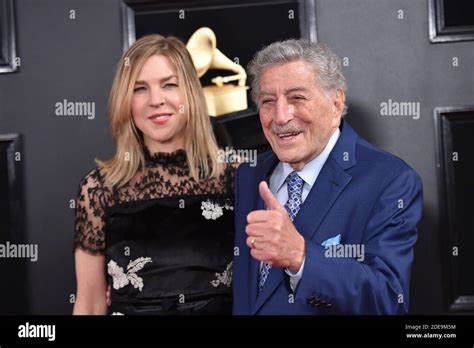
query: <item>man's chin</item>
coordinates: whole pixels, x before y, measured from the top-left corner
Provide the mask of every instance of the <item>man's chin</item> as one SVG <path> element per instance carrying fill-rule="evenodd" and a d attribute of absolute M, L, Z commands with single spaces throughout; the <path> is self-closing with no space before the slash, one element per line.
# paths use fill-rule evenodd
<path fill-rule="evenodd" d="M 297 154 L 293 153 L 286 153 L 285 151 L 281 151 L 279 152 L 275 152 L 280 162 L 288 163 L 289 164 L 298 163 L 302 161 L 301 154 L 299 157 Z"/>

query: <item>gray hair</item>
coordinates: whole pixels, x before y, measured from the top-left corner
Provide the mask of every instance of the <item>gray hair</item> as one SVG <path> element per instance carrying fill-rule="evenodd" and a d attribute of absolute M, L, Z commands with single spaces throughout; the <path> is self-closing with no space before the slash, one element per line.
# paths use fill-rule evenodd
<path fill-rule="evenodd" d="M 260 77 L 264 70 L 271 66 L 301 60 L 310 64 L 314 69 L 316 78 L 322 88 L 326 92 L 331 92 L 341 88 L 345 93 L 347 88 L 345 78 L 343 74 L 341 61 L 337 55 L 324 44 L 312 42 L 305 39 L 291 39 L 283 41 L 275 42 L 265 47 L 256 54 L 248 65 L 248 72 L 252 82 L 252 98 L 258 106 L 258 98 L 260 83 Z"/>

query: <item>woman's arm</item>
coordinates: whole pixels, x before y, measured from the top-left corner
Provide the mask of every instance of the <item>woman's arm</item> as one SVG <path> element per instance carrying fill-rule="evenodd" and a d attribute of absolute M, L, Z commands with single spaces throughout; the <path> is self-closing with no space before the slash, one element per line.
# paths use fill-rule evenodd
<path fill-rule="evenodd" d="M 105 233 L 104 210 L 103 205 L 107 203 L 109 199 L 109 192 L 103 184 L 102 176 L 97 168 L 85 176 L 81 182 L 76 205 L 76 214 L 75 227 L 76 231 L 74 244 L 75 246 L 75 255 L 77 290 L 73 314 L 106 314 L 107 310 L 106 293 L 107 283 L 105 263 Z"/>
<path fill-rule="evenodd" d="M 107 285 L 105 271 L 105 255 L 92 255 L 78 248 L 75 252 L 76 272 L 77 289 L 76 300 L 73 311 L 73 315 L 103 315 L 107 314 L 107 308 L 106 295 Z"/>

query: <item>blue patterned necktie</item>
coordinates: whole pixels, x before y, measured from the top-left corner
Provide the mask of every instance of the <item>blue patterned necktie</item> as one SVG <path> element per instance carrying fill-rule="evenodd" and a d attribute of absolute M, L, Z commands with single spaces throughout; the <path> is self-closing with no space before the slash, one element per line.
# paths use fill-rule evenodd
<path fill-rule="evenodd" d="M 288 176 L 286 180 L 288 191 L 288 200 L 285 207 L 292 222 L 294 220 L 302 204 L 302 191 L 304 183 L 303 181 L 295 171 L 293 171 Z M 271 265 L 264 262 L 260 270 L 259 278 L 258 291 L 260 293 L 271 269 Z"/>

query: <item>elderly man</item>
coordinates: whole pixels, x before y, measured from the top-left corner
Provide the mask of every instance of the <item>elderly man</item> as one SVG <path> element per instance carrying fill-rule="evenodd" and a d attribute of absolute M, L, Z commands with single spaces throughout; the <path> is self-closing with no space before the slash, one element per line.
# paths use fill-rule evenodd
<path fill-rule="evenodd" d="M 253 80 L 252 93 L 259 110 L 263 131 L 273 150 L 258 157 L 257 166 L 241 165 L 236 176 L 236 245 L 233 270 L 234 314 L 300 314 L 313 315 L 336 314 L 403 314 L 408 312 L 410 274 L 413 257 L 413 246 L 417 237 L 416 225 L 422 214 L 422 184 L 418 175 L 402 160 L 375 147 L 359 136 L 343 118 L 346 85 L 339 58 L 326 46 L 301 39 L 273 43 L 258 52 L 249 66 L 249 72 Z"/>

